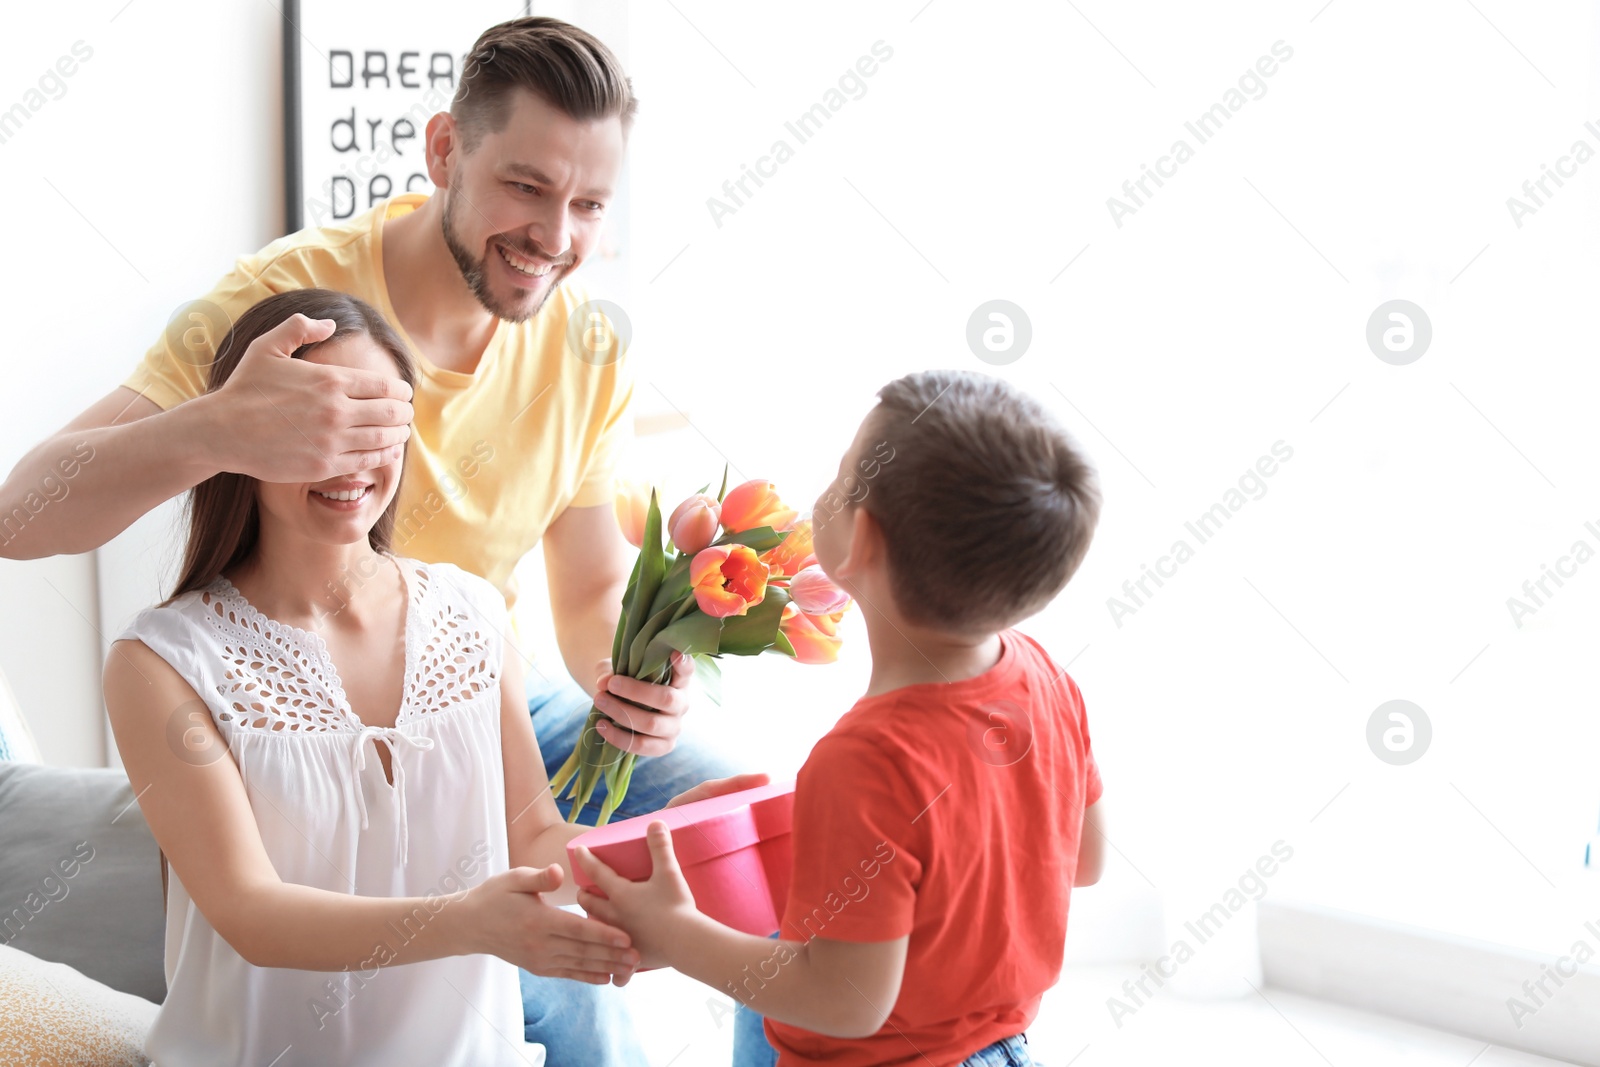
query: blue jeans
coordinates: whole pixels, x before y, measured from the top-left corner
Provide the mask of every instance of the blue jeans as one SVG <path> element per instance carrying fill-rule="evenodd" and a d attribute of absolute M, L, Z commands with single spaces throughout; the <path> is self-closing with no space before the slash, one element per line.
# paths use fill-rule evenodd
<path fill-rule="evenodd" d="M 621 991 L 614 986 L 596 986 L 564 979 L 542 977 L 520 969 L 526 1040 L 545 1044 L 550 1067 L 645 1067 L 647 1059 L 636 1037 Z M 677 794 L 708 779 L 736 773 L 717 758 L 685 738 L 666 756 L 638 761 L 625 802 L 613 816 L 619 819 L 656 811 Z M 591 706 L 590 697 L 568 679 L 551 683 L 530 670 L 527 688 L 529 711 L 548 775 L 554 775 L 573 750 Z M 580 821 L 592 824 L 606 791 L 602 781 Z M 557 799 L 563 817 L 570 813 L 571 801 Z"/>
<path fill-rule="evenodd" d="M 977 1052 L 964 1061 L 962 1067 L 1034 1067 L 1035 1062 L 1029 1054 L 1025 1035 L 1017 1035 L 996 1042 Z"/>
<path fill-rule="evenodd" d="M 777 1055 L 765 1036 L 763 1016 L 740 1001 L 736 1003 L 734 1026 L 732 1067 L 775 1067 Z"/>
<path fill-rule="evenodd" d="M 740 1003 L 736 1005 L 734 1040 L 733 1067 L 775 1067 L 777 1056 L 765 1036 L 762 1015 Z M 963 1062 L 961 1067 L 1034 1067 L 1034 1060 L 1028 1055 L 1025 1035 L 1017 1035 L 994 1043 L 975 1053 Z"/>

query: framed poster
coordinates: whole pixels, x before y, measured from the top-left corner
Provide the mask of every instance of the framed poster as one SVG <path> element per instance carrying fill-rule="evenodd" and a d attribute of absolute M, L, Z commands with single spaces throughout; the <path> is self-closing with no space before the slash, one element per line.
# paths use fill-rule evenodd
<path fill-rule="evenodd" d="M 334 223 L 362 212 L 388 196 L 407 191 L 432 192 L 433 186 L 423 168 L 422 139 L 428 118 L 449 107 L 461 72 L 463 59 L 481 33 L 494 24 L 529 13 L 527 0 L 453 0 L 448 4 L 412 0 L 282 0 L 287 232 Z"/>

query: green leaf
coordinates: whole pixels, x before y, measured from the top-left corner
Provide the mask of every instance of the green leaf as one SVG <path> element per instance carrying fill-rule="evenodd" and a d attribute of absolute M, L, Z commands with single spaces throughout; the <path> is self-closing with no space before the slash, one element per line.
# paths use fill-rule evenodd
<path fill-rule="evenodd" d="M 721 654 L 744 655 L 755 655 L 773 646 L 780 634 L 779 629 L 783 609 L 789 602 L 789 595 L 782 589 L 769 585 L 761 603 L 752 608 L 743 616 L 731 616 L 723 620 L 720 650 Z"/>
<path fill-rule="evenodd" d="M 638 668 L 648 644 L 671 622 L 678 605 L 670 604 L 650 617 L 638 633 L 629 648 L 626 669 L 622 672 L 629 677 L 639 677 Z"/>
<path fill-rule="evenodd" d="M 717 545 L 740 544 L 748 546 L 758 553 L 767 551 L 780 545 L 788 536 L 789 531 L 779 532 L 768 526 L 761 526 L 737 533 L 725 535 L 713 543 Z"/>
<path fill-rule="evenodd" d="M 679 601 L 689 594 L 691 589 L 690 570 L 692 559 L 688 554 L 680 554 L 667 569 L 661 585 L 651 604 L 652 615 L 666 607 Z"/>
<path fill-rule="evenodd" d="M 729 465 L 725 463 L 725 467 L 721 485 L 717 498 L 719 505 L 724 499 L 726 494 L 727 488 L 728 473 Z"/>
<path fill-rule="evenodd" d="M 628 609 L 636 587 L 642 557 L 636 557 L 628 585 L 622 600 L 613 642 L 612 662 L 614 670 L 621 657 L 624 635 L 629 613 Z"/>
<path fill-rule="evenodd" d="M 724 621 L 694 609 L 689 614 L 665 627 L 647 646 L 637 673 L 640 678 L 658 674 L 666 668 L 672 649 L 689 655 L 718 653 Z"/>
<path fill-rule="evenodd" d="M 638 562 L 638 575 L 627 609 L 627 625 L 624 631 L 622 645 L 630 649 L 634 639 L 651 614 L 650 609 L 663 578 L 665 563 L 661 529 L 662 523 L 656 491 L 652 489 L 643 541 Z"/>
<path fill-rule="evenodd" d="M 703 689 L 710 700 L 721 707 L 722 702 L 722 676 L 719 662 L 714 655 L 701 653 L 694 656 L 694 660 L 697 666 L 696 677 L 700 679 Z"/>
<path fill-rule="evenodd" d="M 792 658 L 797 655 L 791 643 L 784 633 L 780 629 L 770 650 L 781 653 Z"/>

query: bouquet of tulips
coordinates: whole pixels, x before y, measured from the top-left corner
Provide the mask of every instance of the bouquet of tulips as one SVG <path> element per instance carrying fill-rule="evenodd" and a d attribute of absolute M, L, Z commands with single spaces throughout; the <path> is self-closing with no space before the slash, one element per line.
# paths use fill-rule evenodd
<path fill-rule="evenodd" d="M 618 497 L 618 517 L 627 538 L 640 548 L 613 640 L 613 673 L 662 685 L 671 678 L 670 656 L 674 650 L 693 657 L 709 697 L 720 701 L 719 656 L 778 652 L 805 664 L 834 662 L 840 643 L 837 629 L 851 599 L 823 574 L 812 551 L 811 523 L 783 504 L 770 482 L 753 479 L 728 491 L 726 469 L 716 498 L 702 490 L 680 503 L 664 525 L 655 491 L 625 489 Z M 596 823 L 604 826 L 625 796 L 637 756 L 612 747 L 593 729 L 602 712 L 592 707 L 575 750 L 550 782 L 556 796 L 565 788 L 573 802 L 568 821 L 575 822 L 603 776 L 607 789 Z"/>

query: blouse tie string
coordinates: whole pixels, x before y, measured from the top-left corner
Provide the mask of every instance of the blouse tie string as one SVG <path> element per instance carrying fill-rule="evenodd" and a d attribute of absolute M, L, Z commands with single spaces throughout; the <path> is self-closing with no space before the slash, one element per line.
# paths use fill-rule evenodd
<path fill-rule="evenodd" d="M 357 806 L 360 811 L 362 830 L 368 829 L 368 815 L 360 782 L 366 763 L 366 752 L 371 741 L 382 740 L 389 744 L 393 774 L 393 786 L 400 824 L 400 863 L 405 864 L 408 851 L 408 826 L 404 784 L 404 763 L 397 741 L 402 741 L 416 750 L 425 751 L 434 749 L 434 739 L 405 733 L 393 726 L 364 726 L 358 733 L 352 756 L 353 784 Z"/>

